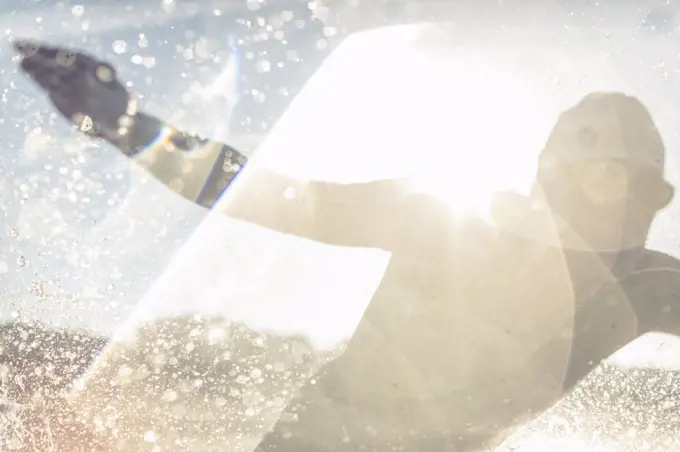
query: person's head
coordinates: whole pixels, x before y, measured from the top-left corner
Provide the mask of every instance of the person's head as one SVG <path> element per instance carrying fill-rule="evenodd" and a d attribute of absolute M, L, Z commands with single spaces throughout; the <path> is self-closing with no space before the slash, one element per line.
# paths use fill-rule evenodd
<path fill-rule="evenodd" d="M 578 104 L 562 113 L 551 133 L 540 157 L 537 182 L 552 210 L 564 220 L 594 251 L 615 252 L 644 246 L 651 223 L 656 213 L 670 202 L 674 193 L 673 187 L 664 180 L 665 152 L 663 141 L 649 112 L 639 100 L 621 93 L 594 93 L 586 96 Z"/>

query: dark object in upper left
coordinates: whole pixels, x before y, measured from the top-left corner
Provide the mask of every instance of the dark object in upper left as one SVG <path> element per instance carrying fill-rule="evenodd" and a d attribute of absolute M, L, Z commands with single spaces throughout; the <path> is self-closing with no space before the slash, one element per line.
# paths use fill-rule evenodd
<path fill-rule="evenodd" d="M 123 121 L 130 113 L 130 94 L 123 84 L 118 80 L 116 72 L 112 65 L 87 54 L 64 47 L 43 44 L 30 40 L 20 39 L 13 42 L 14 49 L 21 58 L 20 69 L 45 91 L 56 108 L 66 119 L 88 134 L 110 140 L 120 133 Z"/>

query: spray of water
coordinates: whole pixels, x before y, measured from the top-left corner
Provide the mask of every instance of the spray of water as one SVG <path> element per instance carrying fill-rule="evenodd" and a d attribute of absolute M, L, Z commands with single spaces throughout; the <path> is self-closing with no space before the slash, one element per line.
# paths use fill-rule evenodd
<path fill-rule="evenodd" d="M 240 85 L 241 57 L 237 45 L 235 35 L 231 34 L 228 37 L 228 44 L 229 52 L 227 60 L 224 66 L 215 79 L 207 88 L 205 94 L 206 100 L 213 108 L 211 109 L 215 123 L 213 132 L 211 138 L 224 143 L 228 143 L 230 138 L 230 126 L 234 109 L 240 99 Z"/>

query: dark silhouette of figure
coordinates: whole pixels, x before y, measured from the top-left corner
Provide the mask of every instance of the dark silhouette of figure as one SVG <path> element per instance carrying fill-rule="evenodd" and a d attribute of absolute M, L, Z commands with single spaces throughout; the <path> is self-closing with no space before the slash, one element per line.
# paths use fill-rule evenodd
<path fill-rule="evenodd" d="M 393 253 L 385 275 L 344 354 L 329 364 L 287 409 L 296 422 L 280 421 L 261 443 L 258 450 L 414 450 L 474 450 L 518 421 L 536 415 L 549 407 L 604 359 L 639 336 L 652 331 L 678 334 L 680 283 L 678 260 L 644 247 L 653 217 L 673 199 L 673 187 L 663 179 L 665 146 L 648 110 L 636 98 L 620 93 L 592 93 L 561 115 L 541 153 L 535 187 L 530 197 L 500 193 L 494 204 L 492 221 L 459 216 L 444 203 L 426 195 L 414 193 L 404 180 L 385 180 L 359 184 L 340 184 L 294 180 L 253 167 L 248 171 L 248 193 L 233 198 L 224 210 L 227 215 L 287 233 L 334 245 L 381 248 Z M 57 109 L 73 122 L 84 115 L 93 120 L 92 134 L 119 147 L 126 155 L 137 156 L 156 146 L 163 128 L 165 144 L 176 154 L 197 152 L 195 145 L 219 147 L 214 168 L 225 169 L 221 178 L 211 177 L 200 193 L 211 192 L 211 197 L 184 196 L 209 207 L 245 164 L 245 158 L 229 147 L 187 135 L 143 113 L 128 111 L 129 95 L 115 77 L 103 82 L 94 77 L 102 63 L 82 53 L 71 53 L 74 64 L 55 63 L 59 50 L 24 41 L 15 44 L 23 56 L 22 69 L 48 92 Z M 146 165 L 150 172 L 173 187 L 162 165 Z M 280 194 L 290 187 L 299 195 L 282 203 Z"/>

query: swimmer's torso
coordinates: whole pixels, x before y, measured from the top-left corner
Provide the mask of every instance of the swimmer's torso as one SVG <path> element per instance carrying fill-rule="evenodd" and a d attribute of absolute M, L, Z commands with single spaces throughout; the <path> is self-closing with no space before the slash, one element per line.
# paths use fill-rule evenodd
<path fill-rule="evenodd" d="M 306 409 L 299 413 L 300 421 L 290 425 L 292 435 L 327 442 L 334 438 L 340 443 L 345 434 L 371 442 L 371 432 L 376 431 L 383 440 L 396 441 L 415 432 L 426 435 L 472 434 L 512 422 L 518 415 L 551 404 L 561 393 L 570 351 L 574 303 L 570 280 L 562 254 L 522 239 L 507 240 L 480 220 L 456 220 L 447 208 L 435 201 L 415 198 L 404 214 L 423 221 L 403 221 L 396 228 L 401 236 L 383 280 L 344 354 L 328 366 L 315 384 L 305 388 L 301 400 Z M 550 354 L 545 354 L 546 344 L 550 344 Z"/>

